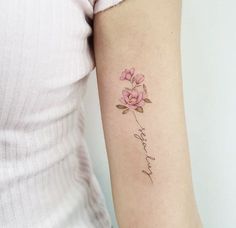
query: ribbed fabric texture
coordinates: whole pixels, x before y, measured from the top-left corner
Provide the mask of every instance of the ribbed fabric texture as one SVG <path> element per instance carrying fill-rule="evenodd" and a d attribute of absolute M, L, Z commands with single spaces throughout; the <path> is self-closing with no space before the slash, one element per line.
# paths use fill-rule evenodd
<path fill-rule="evenodd" d="M 94 6 L 94 13 L 97 13 L 106 9 L 110 7 L 118 4 L 119 3 L 123 1 L 124 0 L 96 0 L 98 1 L 94 0 L 96 1 L 96 4 Z"/>
<path fill-rule="evenodd" d="M 10 1 L 0 0 L 0 151 L 0 228 L 111 228 L 111 223 L 102 192 L 92 168 L 87 146 L 84 136 L 84 119 L 85 113 L 83 101 L 88 75 L 94 69 L 93 52 L 89 44 L 89 38 L 92 33 L 92 22 L 95 8 L 97 12 L 118 3 L 119 1 L 98 0 L 97 2 L 86 0 L 8 0 Z"/>

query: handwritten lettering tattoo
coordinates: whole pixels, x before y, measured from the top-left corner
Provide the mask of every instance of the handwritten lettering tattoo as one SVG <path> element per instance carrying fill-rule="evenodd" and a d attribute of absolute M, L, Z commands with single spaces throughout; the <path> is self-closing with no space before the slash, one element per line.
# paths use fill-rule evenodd
<path fill-rule="evenodd" d="M 145 77 L 144 75 L 139 73 L 135 73 L 135 68 L 130 68 L 132 69 L 126 69 L 121 73 L 120 80 L 124 80 L 130 83 L 130 87 L 125 87 L 122 91 L 122 95 L 120 99 L 118 100 L 122 103 L 116 105 L 117 108 L 122 110 L 122 114 L 132 113 L 137 124 L 138 128 L 137 133 L 134 134 L 134 137 L 139 140 L 141 144 L 145 154 L 145 158 L 147 166 L 145 170 L 144 168 L 142 171 L 150 180 L 152 184 L 153 183 L 152 174 L 153 174 L 152 169 L 152 163 L 155 159 L 155 157 L 151 156 L 148 150 L 148 142 L 146 134 L 146 130 L 140 123 L 137 118 L 136 113 L 144 113 L 144 108 L 145 104 L 150 104 L 152 103 L 150 99 L 148 97 L 147 88 L 145 84 L 144 83 Z"/>

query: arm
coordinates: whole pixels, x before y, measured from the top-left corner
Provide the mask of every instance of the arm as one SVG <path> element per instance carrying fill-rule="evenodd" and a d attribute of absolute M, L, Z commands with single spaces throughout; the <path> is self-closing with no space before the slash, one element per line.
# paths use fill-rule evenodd
<path fill-rule="evenodd" d="M 148 0 L 127 0 L 118 6 L 96 15 L 94 27 L 95 32 L 94 43 L 98 85 L 105 139 L 111 176 L 112 191 L 118 223 L 121 228 L 158 228 L 200 228 L 201 224 L 195 203 L 192 187 L 191 173 L 183 107 L 180 54 L 180 21 L 181 5 L 179 0 Z"/>

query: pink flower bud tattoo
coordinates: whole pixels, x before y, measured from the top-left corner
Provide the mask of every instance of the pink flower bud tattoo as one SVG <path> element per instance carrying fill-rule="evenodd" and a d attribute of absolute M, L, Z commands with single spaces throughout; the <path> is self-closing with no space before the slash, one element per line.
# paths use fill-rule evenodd
<path fill-rule="evenodd" d="M 120 77 L 121 80 L 126 80 L 130 81 L 134 74 L 135 69 L 133 68 L 129 69 L 125 69 L 122 73 Z"/>
<path fill-rule="evenodd" d="M 134 116 L 136 122 L 138 126 L 138 132 L 134 134 L 134 137 L 140 141 L 142 145 L 145 154 L 145 158 L 147 166 L 147 168 L 142 170 L 143 173 L 148 176 L 151 182 L 153 183 L 152 174 L 153 174 L 152 169 L 152 163 L 155 159 L 155 157 L 149 155 L 148 146 L 146 134 L 145 129 L 140 123 L 137 118 L 136 113 L 136 112 L 140 113 L 144 113 L 144 105 L 152 103 L 150 99 L 148 97 L 146 84 L 145 86 L 144 82 L 145 78 L 143 74 L 137 73 L 135 73 L 135 68 L 130 68 L 132 69 L 126 69 L 121 73 L 120 80 L 129 82 L 129 86 L 124 88 L 122 91 L 121 97 L 119 100 L 120 102 L 121 103 L 115 106 L 119 109 L 122 110 L 122 114 L 126 114 L 130 112 L 132 112 Z"/>

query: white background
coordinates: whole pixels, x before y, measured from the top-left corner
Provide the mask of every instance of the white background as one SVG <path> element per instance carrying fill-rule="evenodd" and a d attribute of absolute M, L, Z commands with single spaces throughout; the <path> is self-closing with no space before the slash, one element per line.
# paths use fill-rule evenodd
<path fill-rule="evenodd" d="M 182 21 L 182 64 L 186 115 L 192 165 L 193 178 L 196 197 L 199 209 L 205 228 L 236 228 L 236 1 L 232 0 L 183 0 Z M 101 122 L 95 74 L 91 74 L 89 79 L 88 88 L 86 96 L 86 108 L 88 113 L 86 125 L 87 125 L 86 135 L 95 171 L 105 196 L 108 207 L 115 225 L 115 218 L 113 208 L 108 166 Z"/>

